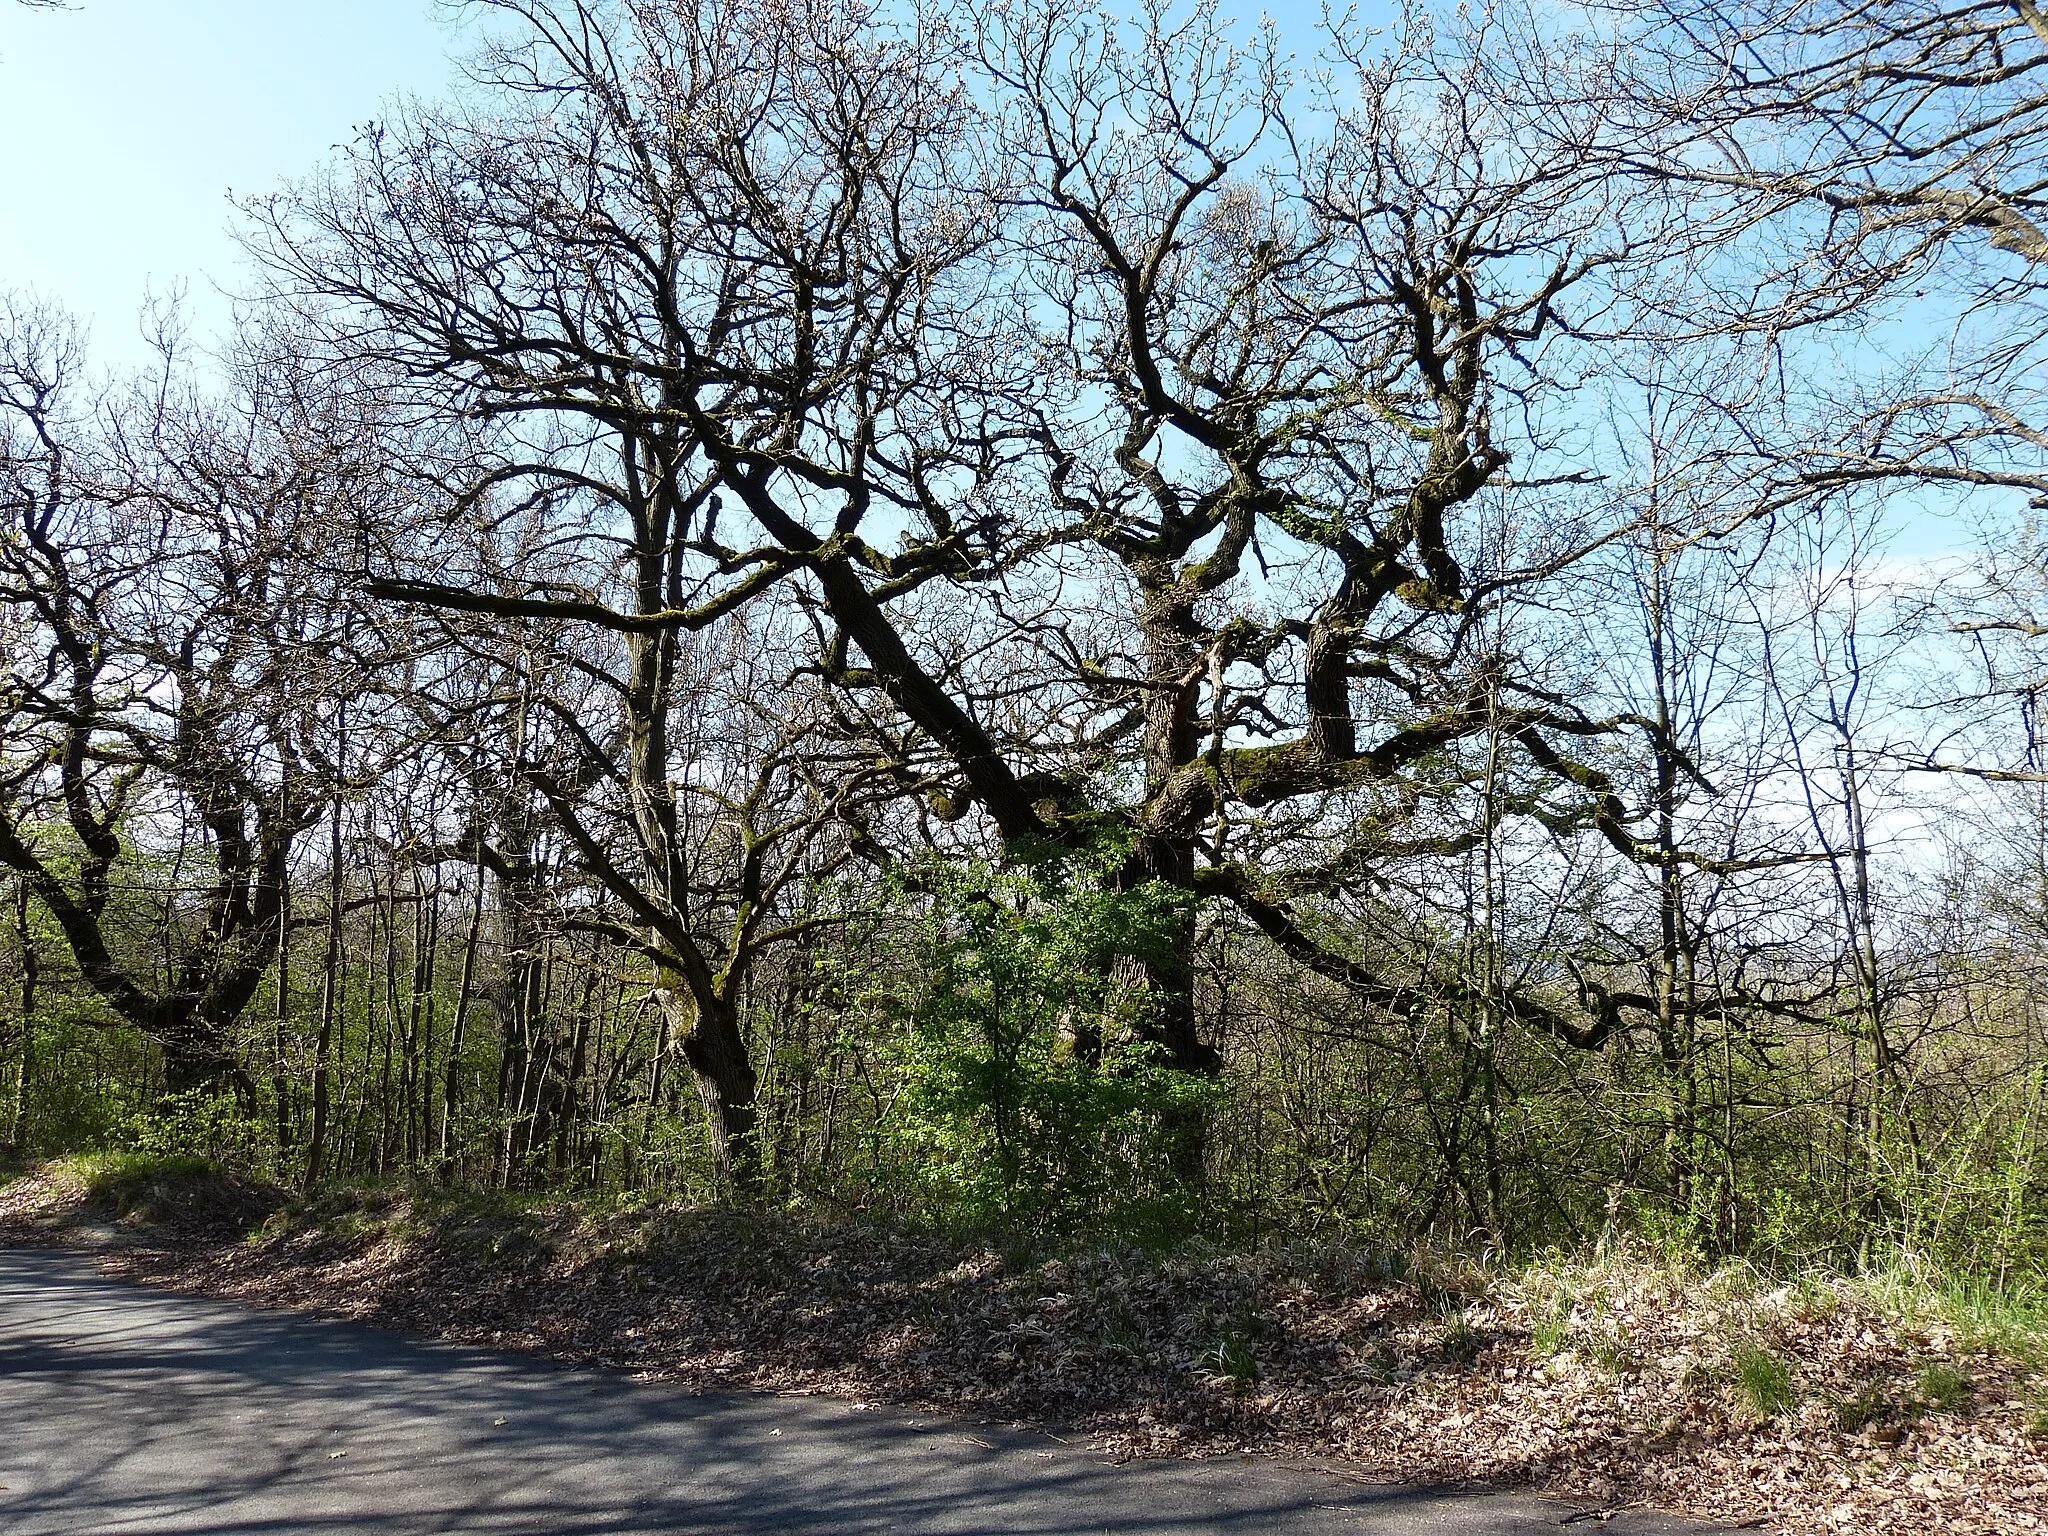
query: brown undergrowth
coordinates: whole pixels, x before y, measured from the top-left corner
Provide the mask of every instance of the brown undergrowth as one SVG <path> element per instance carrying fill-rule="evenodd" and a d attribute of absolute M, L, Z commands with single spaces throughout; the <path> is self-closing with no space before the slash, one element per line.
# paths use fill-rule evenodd
<path fill-rule="evenodd" d="M 1051 1257 L 864 1224 L 821 1225 L 735 1212 L 341 1190 L 270 1211 L 261 1190 L 189 1175 L 190 1197 L 139 1209 L 59 1166 L 0 1189 L 0 1240 L 55 1241 L 96 1229 L 107 1269 L 138 1281 L 351 1318 L 452 1341 L 521 1349 L 698 1384 L 826 1393 L 1067 1427 L 1128 1455 L 1281 1452 L 1335 1458 L 1388 1478 L 1499 1482 L 1800 1532 L 2048 1531 L 2048 1403 L 2025 1334 L 1984 1337 L 1922 1285 L 1813 1277 L 1779 1286 L 1739 1266 L 1707 1275 L 1633 1251 L 1494 1274 L 1467 1263 L 1322 1247 L 1275 1247 L 1248 1254 L 1192 1246 L 1164 1255 L 1111 1246 Z"/>

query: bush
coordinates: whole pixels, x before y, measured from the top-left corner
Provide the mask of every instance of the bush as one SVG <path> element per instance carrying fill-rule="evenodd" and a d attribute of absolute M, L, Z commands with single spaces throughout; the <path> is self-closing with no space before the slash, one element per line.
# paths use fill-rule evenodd
<path fill-rule="evenodd" d="M 197 1159 L 242 1173 L 259 1172 L 273 1154 L 269 1130 L 248 1116 L 232 1095 L 196 1089 L 160 1096 L 146 1108 L 129 1113 L 119 1127 L 118 1144 L 144 1158 Z"/>
<path fill-rule="evenodd" d="M 1106 1224 L 1120 1228 L 1184 1225 L 1186 1196 L 1171 1172 L 1171 1138 L 1213 1104 L 1214 1083 L 1161 1065 L 1161 1050 L 1146 1038 L 1149 1002 L 1142 986 L 1118 976 L 1119 959 L 1152 957 L 1188 919 L 1183 896 L 1157 883 L 1119 892 L 1109 883 L 1120 849 L 1050 858 L 1020 870 L 932 865 L 919 872 L 930 906 L 915 958 L 921 976 L 909 1031 L 895 1048 L 906 1086 L 888 1134 L 903 1145 L 925 1198 L 947 1215 L 997 1223 Z"/>

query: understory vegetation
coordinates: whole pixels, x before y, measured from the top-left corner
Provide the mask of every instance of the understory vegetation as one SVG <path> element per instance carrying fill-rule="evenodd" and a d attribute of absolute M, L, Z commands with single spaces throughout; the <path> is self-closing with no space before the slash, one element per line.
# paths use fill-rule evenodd
<path fill-rule="evenodd" d="M 2004 910 L 1982 911 L 1957 889 L 1926 920 L 1951 938 L 1936 956 L 1901 955 L 1887 978 L 1888 1062 L 1849 1017 L 1727 1010 L 1679 1020 L 1690 1038 L 1678 1054 L 1623 1036 L 1597 1054 L 1512 1026 L 1486 1040 L 1456 1014 L 1412 1013 L 1363 1028 L 1340 989 L 1285 963 L 1251 934 L 1218 922 L 1196 946 L 1198 1008 L 1222 1060 L 1215 1074 L 1176 1072 L 1132 1024 L 1143 995 L 1116 980 L 1114 955 L 1140 953 L 1177 914 L 1166 892 L 1109 890 L 1095 859 L 1057 868 L 932 867 L 861 893 L 843 881 L 825 899 L 840 912 L 756 976 L 737 1013 L 761 1074 L 758 1173 L 745 1202 L 991 1231 L 1438 1246 L 1521 1256 L 1631 1238 L 1676 1256 L 1855 1272 L 1909 1259 L 2020 1296 L 2048 1273 L 2048 1167 L 2039 1139 L 2047 1042 L 2033 1010 L 2036 959 Z M 46 932 L 37 987 L 57 1003 L 16 1024 L 5 1098 L 17 1148 L 40 1155 L 101 1148 L 155 1157 L 191 1156 L 286 1186 L 308 1183 L 315 1050 L 326 1050 L 329 1103 L 320 1178 L 469 1189 L 564 1190 L 693 1204 L 732 1195 L 701 1100 L 628 965 L 570 932 L 544 940 L 510 1040 L 477 979 L 508 967 L 470 892 L 420 885 L 415 911 L 384 903 L 413 882 L 403 870 L 370 876 L 349 904 L 332 987 L 258 998 L 232 1035 L 242 1087 L 173 1088 L 148 1040 L 98 1015 Z M 1188 1125 L 1200 1126 L 1202 1167 L 1192 1176 L 1174 1162 Z M 473 919 L 459 941 L 437 947 L 440 923 Z M 300 962 L 318 978 L 320 933 Z"/>

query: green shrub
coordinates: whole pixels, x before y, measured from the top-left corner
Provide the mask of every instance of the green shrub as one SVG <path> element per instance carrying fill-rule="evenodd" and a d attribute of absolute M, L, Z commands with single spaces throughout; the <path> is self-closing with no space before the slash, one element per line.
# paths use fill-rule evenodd
<path fill-rule="evenodd" d="M 1210 1081 L 1167 1068 L 1146 1035 L 1149 1002 L 1142 988 L 1119 977 L 1118 960 L 1161 951 L 1187 917 L 1184 897 L 1159 883 L 1119 892 L 1109 880 L 1122 856 L 1112 850 L 1054 857 L 1022 870 L 928 865 L 920 876 L 931 903 L 916 959 L 921 980 L 908 1030 L 894 1046 L 905 1090 L 889 1127 L 926 1199 L 943 1214 L 1002 1224 L 1172 1229 L 1192 1216 L 1170 1164 L 1177 1130 L 1208 1113 L 1217 1089 Z"/>
<path fill-rule="evenodd" d="M 240 1172 L 256 1172 L 264 1168 L 272 1156 L 271 1136 L 266 1126 L 248 1116 L 232 1095 L 200 1089 L 161 1095 L 152 1104 L 125 1117 L 117 1131 L 119 1145 L 146 1158 L 187 1158 L 201 1160 Z"/>

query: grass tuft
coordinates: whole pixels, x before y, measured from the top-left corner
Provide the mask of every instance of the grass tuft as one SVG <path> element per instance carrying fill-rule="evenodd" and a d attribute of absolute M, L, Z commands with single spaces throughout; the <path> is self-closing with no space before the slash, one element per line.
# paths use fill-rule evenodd
<path fill-rule="evenodd" d="M 1250 1343 L 1240 1334 L 1232 1333 L 1218 1338 L 1205 1357 L 1216 1379 L 1229 1387 L 1233 1395 L 1241 1399 L 1248 1396 L 1256 1387 L 1259 1377 L 1258 1364 Z"/>
<path fill-rule="evenodd" d="M 1744 1403 L 1759 1421 L 1767 1421 L 1790 1409 L 1797 1400 L 1789 1364 L 1766 1345 L 1752 1337 L 1738 1340 L 1730 1354 L 1737 1390 Z"/>
<path fill-rule="evenodd" d="M 2048 1367 L 2048 1296 L 2039 1280 L 1966 1275 L 1944 1278 L 1938 1287 L 1939 1309 L 1965 1343 L 1993 1348 L 2038 1369 Z"/>
<path fill-rule="evenodd" d="M 1885 1422 L 1893 1416 L 1893 1406 L 1885 1395 L 1883 1383 L 1868 1380 L 1850 1397 L 1834 1404 L 1837 1426 L 1845 1433 L 1853 1435 Z"/>
<path fill-rule="evenodd" d="M 1480 1330 L 1475 1327 L 1467 1307 L 1455 1304 L 1445 1310 L 1443 1328 L 1440 1339 L 1440 1348 L 1447 1359 L 1459 1365 L 1470 1365 L 1479 1355 L 1485 1343 Z"/>
<path fill-rule="evenodd" d="M 1950 1412 L 1967 1404 L 1973 1393 L 1974 1383 L 1967 1373 L 1945 1362 L 1929 1361 L 1920 1366 L 1915 1378 L 1917 1399 L 1936 1412 Z"/>
<path fill-rule="evenodd" d="M 1566 1348 L 1569 1340 L 1572 1315 L 1571 1303 L 1568 1298 L 1559 1305 L 1536 1319 L 1531 1332 L 1532 1351 L 1540 1357 L 1549 1358 L 1558 1355 Z"/>

